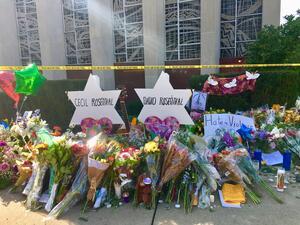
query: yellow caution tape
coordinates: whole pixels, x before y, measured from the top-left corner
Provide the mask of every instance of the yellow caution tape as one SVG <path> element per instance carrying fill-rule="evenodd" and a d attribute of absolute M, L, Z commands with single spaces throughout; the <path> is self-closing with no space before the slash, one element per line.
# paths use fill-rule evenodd
<path fill-rule="evenodd" d="M 300 63 L 286 63 L 284 64 L 245 64 L 223 65 L 157 65 L 135 66 L 41 66 L 37 67 L 41 70 L 46 71 L 63 71 L 70 70 L 68 71 L 77 70 L 100 70 L 104 71 L 113 70 L 134 70 L 157 69 L 162 69 L 160 70 L 169 69 L 202 69 L 225 68 L 249 68 L 276 67 L 300 67 Z M 20 70 L 26 67 L 24 66 L 0 66 L 0 71 L 7 70 Z"/>

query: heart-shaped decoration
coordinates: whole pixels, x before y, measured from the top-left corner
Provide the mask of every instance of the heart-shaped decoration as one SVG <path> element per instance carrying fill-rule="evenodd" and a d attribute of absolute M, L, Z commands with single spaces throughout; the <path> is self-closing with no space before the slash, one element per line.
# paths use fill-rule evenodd
<path fill-rule="evenodd" d="M 92 137 L 96 135 L 100 132 L 103 131 L 107 134 L 111 133 L 113 125 L 112 126 L 112 121 L 108 118 L 107 117 L 103 117 L 102 119 L 96 120 L 92 118 L 86 118 L 81 121 L 81 126 L 82 132 L 86 133 L 89 137 Z"/>
<path fill-rule="evenodd" d="M 145 121 L 145 126 L 148 131 L 152 132 L 157 135 L 158 135 L 167 139 L 169 138 L 173 131 L 177 131 L 179 129 L 180 125 L 178 120 L 174 117 L 168 117 L 163 120 L 155 116 L 150 116 L 152 117 L 148 117 Z"/>

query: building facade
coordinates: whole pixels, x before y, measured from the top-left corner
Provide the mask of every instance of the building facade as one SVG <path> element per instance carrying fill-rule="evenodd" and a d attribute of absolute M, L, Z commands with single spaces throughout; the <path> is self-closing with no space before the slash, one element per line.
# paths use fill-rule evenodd
<path fill-rule="evenodd" d="M 0 24 L 2 28 L 0 35 L 0 65 L 26 65 L 31 62 L 41 65 L 126 65 L 200 64 L 218 64 L 225 59 L 233 59 L 243 57 L 246 53 L 247 45 L 256 40 L 258 33 L 265 24 L 280 25 L 280 0 L 150 0 L 53 0 L 49 1 L 41 0 L 0 0 Z M 108 71 L 101 77 L 103 89 L 112 89 L 131 78 L 120 78 L 126 71 Z M 139 82 L 138 86 L 152 87 L 161 71 L 147 70 L 145 71 L 131 71 L 132 77 L 136 77 Z M 67 77 L 72 77 L 73 72 L 59 71 L 47 71 L 46 76 L 50 79 L 63 79 Z M 216 72 L 216 70 L 204 70 L 195 72 L 207 73 Z M 93 71 L 98 74 L 102 71 Z M 184 74 L 188 71 L 180 71 Z"/>

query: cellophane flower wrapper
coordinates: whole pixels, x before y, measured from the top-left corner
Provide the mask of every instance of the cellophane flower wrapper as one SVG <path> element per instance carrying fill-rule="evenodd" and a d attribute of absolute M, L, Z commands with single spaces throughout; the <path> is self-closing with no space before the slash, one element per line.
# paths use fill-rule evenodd
<path fill-rule="evenodd" d="M 287 149 L 288 149 L 300 158 L 300 130 L 296 130 L 295 129 L 288 131 L 283 140 L 283 141 L 285 144 Z"/>
<path fill-rule="evenodd" d="M 253 184 L 252 183 L 247 175 L 239 168 L 237 158 L 238 155 L 243 155 L 248 156 L 248 153 L 246 149 L 238 149 L 236 150 L 231 152 L 230 154 L 223 157 L 219 160 L 217 164 L 218 170 L 220 173 L 223 179 L 223 181 L 230 181 L 243 184 L 245 185 L 244 181 L 249 184 Z"/>
<path fill-rule="evenodd" d="M 213 192 L 217 190 L 218 181 L 221 179 L 219 172 L 216 169 L 212 164 L 212 161 L 213 157 L 211 152 L 208 148 L 206 143 L 201 137 L 195 136 L 193 135 L 191 138 L 194 143 L 193 147 L 195 158 L 195 159 L 192 164 L 193 164 L 195 169 L 198 174 L 198 176 L 202 174 L 204 174 L 206 178 L 206 182 L 208 183 L 210 187 Z"/>
<path fill-rule="evenodd" d="M 26 202 L 26 208 L 32 210 L 36 209 L 38 205 L 39 199 L 40 198 L 43 186 L 43 183 L 44 177 L 48 168 L 48 166 L 37 162 L 35 166 L 36 171 L 36 175 L 35 175 L 33 184 L 31 189 L 29 193 L 28 194 Z M 25 188 L 26 190 L 26 187 Z"/>
<path fill-rule="evenodd" d="M 152 191 L 152 197 L 151 206 L 154 207 L 156 203 L 157 191 L 156 186 L 158 182 L 160 173 L 161 154 L 159 153 L 154 153 L 152 154 L 148 154 L 146 157 L 146 161 L 148 169 L 149 174 L 152 181 L 151 185 Z"/>
<path fill-rule="evenodd" d="M 102 180 L 104 176 L 105 172 L 106 172 L 110 165 L 109 163 L 103 163 L 89 157 L 88 160 L 88 178 L 90 185 L 90 186 L 87 193 L 87 200 L 90 201 L 94 201 L 97 188 Z"/>
<path fill-rule="evenodd" d="M 250 178 L 253 183 L 258 185 L 263 189 L 276 201 L 281 204 L 283 203 L 283 200 L 277 195 L 272 187 L 258 174 L 249 156 L 246 154 L 246 149 L 242 150 L 241 151 L 245 152 L 245 154 L 236 154 L 236 161 L 240 169 L 244 174 Z"/>
<path fill-rule="evenodd" d="M 85 197 L 87 190 L 87 183 L 88 179 L 87 172 L 87 162 L 83 159 L 78 170 L 75 178 L 71 187 L 71 188 L 62 201 L 57 204 L 50 212 L 48 216 L 49 219 L 54 219 L 58 218 L 68 211 L 68 210 Z"/>
<path fill-rule="evenodd" d="M 45 206 L 45 211 L 50 212 L 56 202 L 55 203 L 55 199 L 58 193 L 63 193 L 65 190 L 62 189 L 66 187 L 66 185 L 61 185 L 63 179 L 68 179 L 69 183 L 73 173 L 74 173 L 74 169 L 78 165 L 72 152 L 71 148 L 72 144 L 72 140 L 66 138 L 66 136 L 62 136 L 55 139 L 55 143 L 49 147 L 46 153 L 46 158 L 48 162 L 52 167 L 54 171 L 54 182 L 50 194 L 50 196 Z"/>
<path fill-rule="evenodd" d="M 18 168 L 19 176 L 15 184 L 14 185 L 14 189 L 16 189 L 22 185 L 31 177 L 32 173 L 32 166 L 30 165 L 19 165 Z"/>
<path fill-rule="evenodd" d="M 133 125 L 130 127 L 129 136 L 129 142 L 130 144 L 138 147 L 142 147 L 145 144 L 146 140 L 144 128 L 141 124 L 136 124 L 138 125 Z"/>
<path fill-rule="evenodd" d="M 111 165 L 106 157 L 111 156 L 112 156 L 114 152 L 118 147 L 118 143 L 117 143 L 113 141 L 108 141 L 108 137 L 103 133 L 100 133 L 94 137 L 90 140 L 88 141 L 87 145 L 89 149 L 88 164 L 88 176 L 89 186 L 90 184 L 87 194 L 87 200 L 90 202 L 94 202 L 96 193 L 96 191 L 103 178 L 105 173 Z"/>
<path fill-rule="evenodd" d="M 22 193 L 23 194 L 27 196 L 31 190 L 34 183 L 35 178 L 37 174 L 37 165 L 35 162 L 32 167 L 32 173 Z"/>
<path fill-rule="evenodd" d="M 202 209 L 208 208 L 210 205 L 210 196 L 211 192 L 210 191 L 210 187 L 206 184 L 204 183 L 201 188 L 199 196 L 198 207 Z"/>
<path fill-rule="evenodd" d="M 191 164 L 194 159 L 195 161 L 195 155 L 192 154 L 187 146 L 184 145 L 176 139 L 174 135 L 172 134 L 169 140 L 168 145 L 165 156 L 164 161 L 162 166 L 161 177 L 159 185 L 159 189 L 161 189 L 163 185 L 172 179 L 178 176 L 186 168 Z"/>

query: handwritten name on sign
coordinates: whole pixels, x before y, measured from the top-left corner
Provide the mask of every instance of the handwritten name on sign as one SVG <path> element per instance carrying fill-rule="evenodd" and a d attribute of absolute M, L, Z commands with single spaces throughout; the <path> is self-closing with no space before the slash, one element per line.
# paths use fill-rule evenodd
<path fill-rule="evenodd" d="M 252 118 L 247 117 L 233 114 L 207 114 L 205 115 L 204 116 L 204 133 L 206 137 L 210 136 L 214 136 L 217 129 L 233 130 L 237 130 L 241 128 L 242 124 L 243 124 L 255 130 L 254 119 Z"/>
<path fill-rule="evenodd" d="M 74 105 L 77 107 L 97 107 L 101 106 L 114 105 L 113 103 L 113 99 L 111 98 L 79 98 L 75 98 L 74 101 Z"/>
<path fill-rule="evenodd" d="M 162 106 L 167 105 L 165 106 L 174 105 L 183 105 L 183 98 L 179 97 L 175 97 L 171 96 L 172 97 L 143 97 L 143 105 L 158 105 Z"/>

